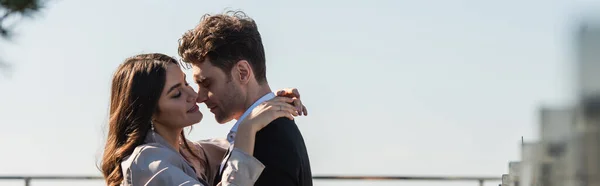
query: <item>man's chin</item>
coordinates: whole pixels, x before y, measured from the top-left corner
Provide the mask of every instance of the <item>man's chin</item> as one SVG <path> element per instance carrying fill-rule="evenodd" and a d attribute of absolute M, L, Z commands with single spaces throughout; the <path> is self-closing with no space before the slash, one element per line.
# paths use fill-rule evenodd
<path fill-rule="evenodd" d="M 217 122 L 217 123 L 221 124 L 225 124 L 233 120 L 234 119 L 222 118 L 216 118 L 215 116 L 215 118 Z"/>

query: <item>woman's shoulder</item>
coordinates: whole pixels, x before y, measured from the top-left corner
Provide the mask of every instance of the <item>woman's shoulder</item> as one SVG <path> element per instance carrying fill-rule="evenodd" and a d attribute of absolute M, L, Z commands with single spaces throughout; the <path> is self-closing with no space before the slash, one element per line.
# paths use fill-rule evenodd
<path fill-rule="evenodd" d="M 180 185 L 183 183 L 189 183 L 185 185 L 199 185 L 197 178 L 194 174 L 194 170 L 186 163 L 179 153 L 168 147 L 158 144 L 149 143 L 136 147 L 132 154 L 121 163 L 121 168 L 124 178 L 123 182 L 125 186 L 138 185 L 148 185 L 152 186 L 171 185 Z"/>
<path fill-rule="evenodd" d="M 121 166 L 123 171 L 130 170 L 134 170 L 138 169 L 152 171 L 150 172 L 159 171 L 157 169 L 164 166 L 166 164 L 170 164 L 177 163 L 178 154 L 172 150 L 159 144 L 155 143 L 150 143 L 137 146 L 134 150 L 131 155 L 127 157 L 122 161 Z"/>

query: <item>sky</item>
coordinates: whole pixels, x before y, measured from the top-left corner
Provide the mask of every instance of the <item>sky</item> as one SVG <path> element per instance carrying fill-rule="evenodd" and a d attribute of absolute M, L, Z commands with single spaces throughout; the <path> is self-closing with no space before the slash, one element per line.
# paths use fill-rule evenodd
<path fill-rule="evenodd" d="M 15 27 L 17 34 L 11 41 L 0 40 L 0 59 L 12 64 L 10 76 L 0 76 L 0 148 L 0 175 L 100 175 L 97 164 L 100 159 L 107 129 L 110 83 L 113 72 L 126 57 L 141 53 L 158 52 L 177 57 L 177 41 L 184 32 L 198 24 L 202 15 L 230 10 L 243 10 L 257 22 L 264 42 L 267 58 L 267 77 L 272 89 L 291 87 L 299 88 L 304 104 L 309 108 L 309 116 L 297 118 L 297 123 L 304 136 L 310 156 L 313 175 L 385 175 L 500 176 L 508 171 L 508 162 L 520 159 L 521 136 L 530 141 L 539 138 L 539 110 L 542 106 L 561 107 L 571 104 L 573 98 L 574 32 L 580 18 L 600 6 L 600 0 L 401 0 L 257 1 L 132 0 L 128 1 L 54 0 L 47 4 L 47 8 L 32 19 L 24 19 Z M 199 109 L 207 116 L 193 128 L 189 138 L 195 140 L 225 136 L 233 123 L 220 125 L 202 104 Z M 397 181 L 371 182 L 315 181 L 315 185 L 414 185 L 431 186 L 474 185 L 478 183 Z M 33 186 L 67 185 L 54 181 L 36 181 Z M 0 184 L 23 185 L 20 181 L 8 181 Z M 103 185 L 100 180 L 85 185 Z M 191 70 L 186 70 L 191 83 Z M 68 182 L 76 186 L 82 182 Z M 499 185 L 492 181 L 485 185 Z"/>

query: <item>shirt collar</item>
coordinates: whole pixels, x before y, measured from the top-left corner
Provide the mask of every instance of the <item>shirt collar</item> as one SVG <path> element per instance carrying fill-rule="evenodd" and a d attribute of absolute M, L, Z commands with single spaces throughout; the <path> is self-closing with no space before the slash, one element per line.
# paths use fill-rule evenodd
<path fill-rule="evenodd" d="M 232 126 L 231 132 L 237 132 L 238 127 L 241 122 L 242 121 L 251 113 L 254 108 L 264 102 L 274 98 L 276 97 L 274 93 L 272 92 L 270 92 L 263 96 L 251 105 L 236 122 L 233 127 Z"/>

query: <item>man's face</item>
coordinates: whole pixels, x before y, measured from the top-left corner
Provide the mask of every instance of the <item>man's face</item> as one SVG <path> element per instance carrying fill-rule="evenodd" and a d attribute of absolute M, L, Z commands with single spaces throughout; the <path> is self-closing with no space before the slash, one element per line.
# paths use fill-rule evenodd
<path fill-rule="evenodd" d="M 193 65 L 194 80 L 199 86 L 197 102 L 200 103 L 205 103 L 206 105 L 215 116 L 216 121 L 221 124 L 231 121 L 232 119 L 240 117 L 244 111 L 244 97 L 239 84 L 232 79 L 230 75 L 212 64 L 207 57 L 203 63 Z"/>

